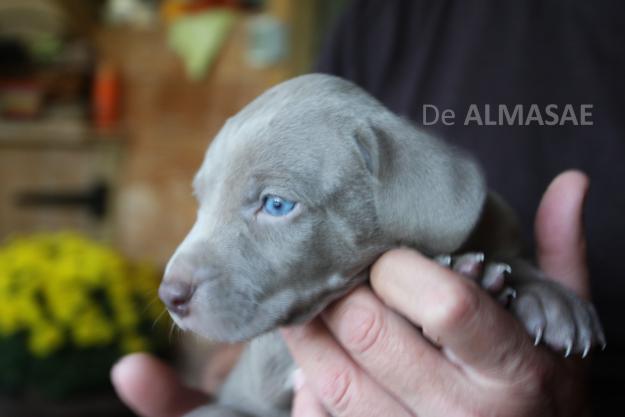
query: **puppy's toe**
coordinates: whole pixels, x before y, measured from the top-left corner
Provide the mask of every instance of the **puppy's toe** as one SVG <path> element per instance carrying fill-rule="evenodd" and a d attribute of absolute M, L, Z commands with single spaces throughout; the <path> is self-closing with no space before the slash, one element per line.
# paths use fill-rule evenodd
<path fill-rule="evenodd" d="M 578 354 L 585 358 L 593 346 L 604 346 L 605 338 L 599 321 L 592 305 L 584 300 L 578 298 L 575 294 L 553 282 L 542 280 L 523 284 L 517 287 L 517 297 L 511 304 L 511 309 L 524 324 L 528 331 L 533 337 L 536 344 L 543 342 L 554 350 L 561 352 L 566 358 L 572 354 Z"/>
<path fill-rule="evenodd" d="M 433 260 L 443 267 L 451 267 L 452 263 L 452 256 L 448 254 L 443 255 L 435 256 Z"/>
<path fill-rule="evenodd" d="M 587 356 L 593 344 L 593 327 L 592 318 L 590 313 L 581 300 L 575 300 L 572 304 L 572 308 L 575 318 L 577 331 L 574 349 L 575 353 L 580 353 L 583 358 Z M 578 303 L 582 305 L 577 305 Z"/>
<path fill-rule="evenodd" d="M 506 307 L 510 305 L 512 301 L 516 299 L 517 295 L 517 291 L 514 288 L 505 286 L 497 295 L 497 299 L 499 303 Z"/>
<path fill-rule="evenodd" d="M 576 342 L 574 348 L 574 352 L 579 354 L 583 357 L 587 356 L 593 346 L 598 346 L 605 350 L 606 342 L 604 332 L 593 305 L 580 299 L 573 299 L 570 304 L 575 316 L 577 333 Z"/>
<path fill-rule="evenodd" d="M 508 264 L 495 262 L 489 262 L 486 266 L 481 282 L 481 287 L 492 293 L 497 293 L 502 292 L 505 288 L 506 278 L 512 273 L 512 269 Z M 514 293 L 513 289 L 509 288 L 508 295 L 512 296 Z"/>
<path fill-rule="evenodd" d="M 477 251 L 456 255 L 442 255 L 435 258 L 435 261 L 441 265 L 449 268 L 466 278 L 475 282 L 491 294 L 500 295 L 505 288 L 506 278 L 511 274 L 512 270 L 510 266 L 506 263 L 485 261 L 485 254 Z"/>
<path fill-rule="evenodd" d="M 576 315 L 574 310 L 571 306 L 569 300 L 555 292 L 549 291 L 545 291 L 539 295 L 545 311 L 546 323 L 543 340 L 546 344 L 555 350 L 563 353 L 565 357 L 570 356 L 572 352 L 578 353 L 577 336 L 582 329 L 578 327 L 583 323 L 578 323 Z M 541 288 L 536 288 L 533 292 L 540 292 Z"/>
<path fill-rule="evenodd" d="M 593 344 L 598 344 L 602 350 L 605 350 L 607 346 L 607 343 L 604 331 L 598 316 L 597 312 L 592 304 L 588 304 L 588 310 L 591 317 L 592 326 L 593 330 Z"/>
<path fill-rule="evenodd" d="M 514 301 L 510 305 L 511 310 L 522 323 L 528 332 L 534 339 L 535 345 L 538 345 L 543 339 L 547 321 L 544 309 L 540 299 L 531 293 L 523 293 L 521 296 L 517 295 Z"/>
<path fill-rule="evenodd" d="M 479 283 L 483 270 L 485 257 L 483 253 L 479 252 L 471 252 L 453 257 L 451 266 L 454 271 L 467 278 Z"/>

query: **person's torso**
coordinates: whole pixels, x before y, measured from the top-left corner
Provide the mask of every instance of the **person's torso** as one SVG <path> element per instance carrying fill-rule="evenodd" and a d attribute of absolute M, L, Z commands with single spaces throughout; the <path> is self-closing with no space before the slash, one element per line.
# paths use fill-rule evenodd
<path fill-rule="evenodd" d="M 382 2 L 369 0 L 352 2 L 319 62 L 318 70 L 342 76 L 359 84 L 397 113 L 408 117 L 421 126 L 434 120 L 434 107 L 427 107 L 424 121 L 424 105 L 429 104 L 439 109 L 439 120 L 424 128 L 472 152 L 482 163 L 490 187 L 502 194 L 518 213 L 528 242 L 532 240 L 533 218 L 542 194 L 551 180 L 560 172 L 573 168 L 584 170 L 592 180 L 585 215 L 593 295 L 608 336 L 608 362 L 616 373 L 625 371 L 625 327 L 621 322 L 621 303 L 625 302 L 625 278 L 620 270 L 625 251 L 625 3 L 617 0 L 589 2 L 581 0 L 476 1 L 456 0 L 395 0 Z M 445 108 L 455 112 L 453 124 L 447 126 L 440 119 Z M 516 106 L 520 107 L 524 115 L 512 117 Z M 467 115 L 474 116 L 466 123 Z"/>

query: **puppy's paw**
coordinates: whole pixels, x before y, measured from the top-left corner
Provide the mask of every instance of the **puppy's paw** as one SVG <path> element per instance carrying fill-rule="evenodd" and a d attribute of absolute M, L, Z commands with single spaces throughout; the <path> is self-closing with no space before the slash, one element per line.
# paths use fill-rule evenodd
<path fill-rule="evenodd" d="M 486 261 L 483 253 L 479 252 L 471 252 L 457 255 L 444 255 L 434 258 L 438 263 L 451 269 L 463 276 L 475 282 L 488 292 L 496 296 L 501 300 L 506 303 L 510 297 L 514 297 L 514 290 L 506 286 L 506 278 L 512 271 L 511 267 L 506 263 Z"/>
<path fill-rule="evenodd" d="M 593 347 L 605 348 L 606 342 L 604 334 L 596 312 L 592 304 L 580 298 L 571 291 L 554 282 L 544 279 L 515 281 L 516 298 L 510 302 L 510 309 L 522 322 L 527 330 L 533 337 L 536 345 L 543 342 L 553 349 L 562 352 L 566 358 L 572 354 L 579 354 L 585 358 Z"/>
<path fill-rule="evenodd" d="M 580 298 L 574 293 L 555 282 L 548 279 L 538 271 L 525 262 L 513 261 L 513 267 L 506 263 L 490 261 L 479 251 L 456 255 L 444 255 L 434 258 L 438 263 L 451 269 L 463 276 L 474 281 L 512 311 L 522 323 L 533 338 L 536 345 L 543 342 L 554 350 L 562 352 L 566 358 L 572 354 L 579 354 L 583 357 L 587 356 L 590 350 L 595 347 L 605 348 L 606 340 L 597 314 L 592 304 Z"/>

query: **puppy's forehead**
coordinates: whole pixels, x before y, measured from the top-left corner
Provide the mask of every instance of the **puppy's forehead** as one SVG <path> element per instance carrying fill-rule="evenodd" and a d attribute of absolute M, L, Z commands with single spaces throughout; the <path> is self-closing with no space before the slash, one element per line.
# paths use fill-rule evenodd
<path fill-rule="evenodd" d="M 354 148 L 354 132 L 358 124 L 367 118 L 367 114 L 377 106 L 369 104 L 363 107 L 364 95 L 353 86 L 333 77 L 314 75 L 288 81 L 269 90 L 228 120 L 211 145 L 196 179 L 196 190 L 208 187 L 212 188 L 212 194 L 218 188 L 224 192 L 242 192 L 244 187 L 249 187 L 251 177 L 258 183 L 263 179 L 271 182 L 273 178 L 281 184 L 298 188 L 315 183 L 316 188 L 324 189 L 324 179 L 336 179 L 337 175 L 332 173 L 348 164 Z M 220 184 L 229 184 L 224 189 Z"/>
<path fill-rule="evenodd" d="M 215 139 L 208 152 L 197 176 L 197 182 L 216 181 L 227 181 L 232 186 L 244 186 L 250 183 L 250 177 L 257 183 L 274 178 L 281 182 L 295 182 L 319 175 L 322 170 L 326 171 L 338 165 L 335 161 L 346 154 L 347 147 L 338 130 L 331 128 L 329 123 L 320 122 L 307 117 L 287 120 L 279 116 L 275 117 L 260 117 L 247 120 L 238 120 L 229 122 Z"/>

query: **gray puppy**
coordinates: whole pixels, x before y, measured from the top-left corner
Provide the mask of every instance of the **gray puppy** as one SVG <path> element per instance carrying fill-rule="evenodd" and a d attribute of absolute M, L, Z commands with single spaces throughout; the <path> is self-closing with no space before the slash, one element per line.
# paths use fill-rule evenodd
<path fill-rule="evenodd" d="M 554 349 L 586 355 L 592 346 L 606 344 L 594 307 L 545 277 L 518 256 L 520 247 L 515 217 L 496 195 L 487 191 L 482 173 L 474 161 L 459 150 L 413 127 L 354 84 L 333 76 L 313 74 L 292 79 L 268 90 L 228 121 L 211 144 L 193 184 L 199 204 L 197 222 L 170 260 L 159 293 L 178 326 L 213 340 L 231 342 L 253 339 L 223 387 L 217 403 L 193 411 L 193 416 L 288 416 L 292 397 L 290 374 L 295 367 L 276 327 L 310 320 L 331 302 L 367 279 L 368 267 L 387 249 L 408 246 L 462 271 L 485 261 L 478 281 L 496 295 L 517 294 L 509 305 L 538 343 L 542 339 Z"/>

